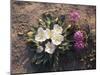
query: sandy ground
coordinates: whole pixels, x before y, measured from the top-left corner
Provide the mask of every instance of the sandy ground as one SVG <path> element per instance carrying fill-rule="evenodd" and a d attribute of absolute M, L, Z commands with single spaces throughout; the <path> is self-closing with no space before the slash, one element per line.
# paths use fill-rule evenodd
<path fill-rule="evenodd" d="M 16 2 L 13 0 L 12 3 L 12 7 L 11 5 L 12 10 L 11 17 L 11 24 L 12 22 L 11 27 L 11 72 L 14 73 L 27 73 L 29 68 L 27 66 L 29 65 L 27 64 L 29 61 L 28 54 L 28 50 L 26 48 L 27 44 L 26 46 L 26 33 L 34 26 L 38 26 L 38 22 L 37 20 L 41 15 L 42 14 L 46 12 L 54 12 L 55 15 L 63 14 L 67 15 L 70 10 L 74 9 L 79 11 L 81 15 L 81 24 L 83 24 L 85 19 L 87 20 L 90 25 L 91 29 L 95 29 L 96 24 L 96 20 L 95 16 L 96 12 L 96 8 L 93 6 L 76 5 L 62 4 L 55 4 L 49 3 L 51 4 L 46 3 L 42 3 L 28 2 Z M 35 72 L 33 70 L 31 71 L 31 68 L 30 71 L 30 72 Z"/>

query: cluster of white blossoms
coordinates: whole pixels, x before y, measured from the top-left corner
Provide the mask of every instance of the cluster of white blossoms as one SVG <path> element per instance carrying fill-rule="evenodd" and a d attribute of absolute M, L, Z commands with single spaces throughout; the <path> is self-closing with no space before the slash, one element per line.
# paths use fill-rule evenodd
<path fill-rule="evenodd" d="M 39 27 L 36 35 L 35 36 L 35 40 L 38 42 L 42 42 L 48 39 L 51 39 L 51 42 L 48 42 L 45 46 L 45 52 L 50 53 L 48 54 L 53 54 L 57 45 L 61 44 L 64 39 L 64 35 L 63 37 L 62 32 L 63 31 L 62 27 L 57 24 L 56 23 L 51 31 L 49 28 L 48 28 L 44 30 L 42 27 Z"/>

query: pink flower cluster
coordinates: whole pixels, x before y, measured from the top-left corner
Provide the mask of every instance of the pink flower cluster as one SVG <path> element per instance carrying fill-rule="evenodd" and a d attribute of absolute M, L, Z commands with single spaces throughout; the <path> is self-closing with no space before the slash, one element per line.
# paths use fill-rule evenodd
<path fill-rule="evenodd" d="M 70 12 L 69 15 L 70 20 L 75 22 L 79 20 L 80 16 L 79 12 L 78 11 L 74 11 L 74 10 Z"/>
<path fill-rule="evenodd" d="M 74 45 L 75 49 L 79 49 L 77 50 L 82 49 L 85 47 L 84 39 L 84 36 L 82 31 L 78 31 L 74 33 L 74 43 L 75 41 Z"/>

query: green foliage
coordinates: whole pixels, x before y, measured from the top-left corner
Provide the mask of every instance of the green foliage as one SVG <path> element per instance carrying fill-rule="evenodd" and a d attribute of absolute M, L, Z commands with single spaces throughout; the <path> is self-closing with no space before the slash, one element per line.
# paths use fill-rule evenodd
<path fill-rule="evenodd" d="M 32 63 L 37 65 L 40 64 L 45 64 L 49 62 L 52 66 L 53 64 L 53 67 L 56 67 L 59 63 L 59 57 L 60 53 L 63 54 L 61 53 L 65 53 L 66 50 L 70 50 L 70 45 L 71 47 L 70 43 L 70 39 L 69 41 L 65 36 L 64 40 L 65 39 L 63 43 L 57 47 L 54 54 L 52 55 L 53 54 L 49 54 L 43 51 L 44 52 L 39 53 L 35 52 L 32 58 Z M 40 19 L 39 18 L 39 23 L 42 27 L 47 28 L 52 28 L 54 24 L 59 24 L 57 25 L 63 26 L 64 24 L 65 19 L 65 15 L 62 15 L 57 17 L 53 17 L 51 14 L 45 13 L 45 15 L 44 13 Z M 36 35 L 36 31 L 37 29 L 36 28 L 32 28 L 30 32 L 27 33 L 27 37 L 28 35 L 27 40 L 29 42 L 31 42 L 37 43 L 35 44 L 33 44 L 34 48 L 35 46 L 37 44 L 38 47 L 39 42 L 38 45 L 37 42 L 34 40 L 35 35 L 34 37 L 35 33 Z M 67 34 L 68 33 L 67 30 L 68 29 L 70 28 L 67 28 L 65 32 Z"/>
<path fill-rule="evenodd" d="M 27 33 L 27 42 L 32 42 L 36 44 L 33 44 L 33 47 L 37 47 L 35 48 L 35 52 L 33 54 L 32 61 L 31 59 L 32 64 L 38 65 L 42 64 L 40 65 L 44 65 L 49 63 L 49 65 L 53 67 L 54 71 L 55 71 L 59 70 L 55 68 L 59 66 L 59 62 L 62 60 L 60 59 L 61 55 L 65 56 L 70 57 L 71 60 L 74 60 L 74 55 L 73 51 L 71 51 L 73 47 L 73 34 L 75 31 L 75 27 L 69 24 L 69 25 L 66 26 L 68 27 L 64 27 L 65 23 L 65 15 L 62 15 L 55 17 L 50 14 L 46 13 L 44 14 L 42 14 L 42 16 L 39 20 L 39 25 L 43 27 L 45 29 L 47 28 L 52 29 L 54 24 L 57 24 L 65 28 L 62 29 L 64 29 L 62 34 L 64 37 L 64 41 L 62 41 L 62 43 L 56 47 L 55 52 L 52 54 L 50 54 L 44 51 L 45 45 L 46 44 L 48 40 L 50 41 L 52 40 L 49 39 L 46 41 L 42 42 L 44 43 L 38 42 L 36 42 L 34 38 L 37 30 L 37 28 L 32 28 L 30 32 Z M 91 32 L 89 28 L 88 28 L 89 30 L 85 30 L 86 32 L 86 38 L 87 36 L 86 41 L 87 43 L 89 39 L 90 42 L 90 40 L 94 40 L 95 42 L 95 38 L 92 38 L 95 36 L 95 32 L 94 34 L 92 30 Z M 39 53 L 36 51 L 38 46 L 41 45 L 43 46 L 43 51 L 40 53 Z"/>
<path fill-rule="evenodd" d="M 52 60 L 52 56 L 51 56 L 47 53 L 44 52 L 40 53 L 35 53 L 33 58 L 32 59 L 32 63 L 35 64 L 46 64 L 48 62 L 52 63 L 51 58 Z"/>

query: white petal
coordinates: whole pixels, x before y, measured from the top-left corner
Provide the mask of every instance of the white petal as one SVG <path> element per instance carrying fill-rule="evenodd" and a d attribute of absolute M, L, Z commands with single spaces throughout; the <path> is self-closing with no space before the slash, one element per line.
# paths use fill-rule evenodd
<path fill-rule="evenodd" d="M 50 29 L 46 29 L 45 32 L 47 40 L 48 39 L 50 39 L 51 35 L 51 30 Z"/>
<path fill-rule="evenodd" d="M 45 32 L 46 31 L 42 29 L 44 28 L 40 27 L 38 30 L 37 34 L 35 36 L 35 40 L 41 42 L 45 41 L 46 39 Z"/>
<path fill-rule="evenodd" d="M 45 45 L 46 49 L 45 47 L 45 52 L 50 53 L 48 54 L 53 54 L 55 50 L 56 46 L 55 48 L 55 45 L 49 42 Z"/>
<path fill-rule="evenodd" d="M 62 27 L 57 24 L 55 24 L 53 30 L 54 30 L 56 34 L 62 34 L 63 29 L 62 28 Z"/>
<path fill-rule="evenodd" d="M 38 29 L 38 33 L 40 33 L 42 31 L 43 32 L 44 31 L 42 27 L 39 27 Z"/>
<path fill-rule="evenodd" d="M 56 35 L 53 35 L 51 39 L 52 39 L 52 43 L 55 45 L 57 45 L 61 44 L 61 43 L 64 39 L 64 37 L 63 36 L 59 34 L 54 34 Z"/>
<path fill-rule="evenodd" d="M 37 52 L 40 53 L 43 51 L 43 47 L 41 46 L 40 45 L 37 49 Z"/>

